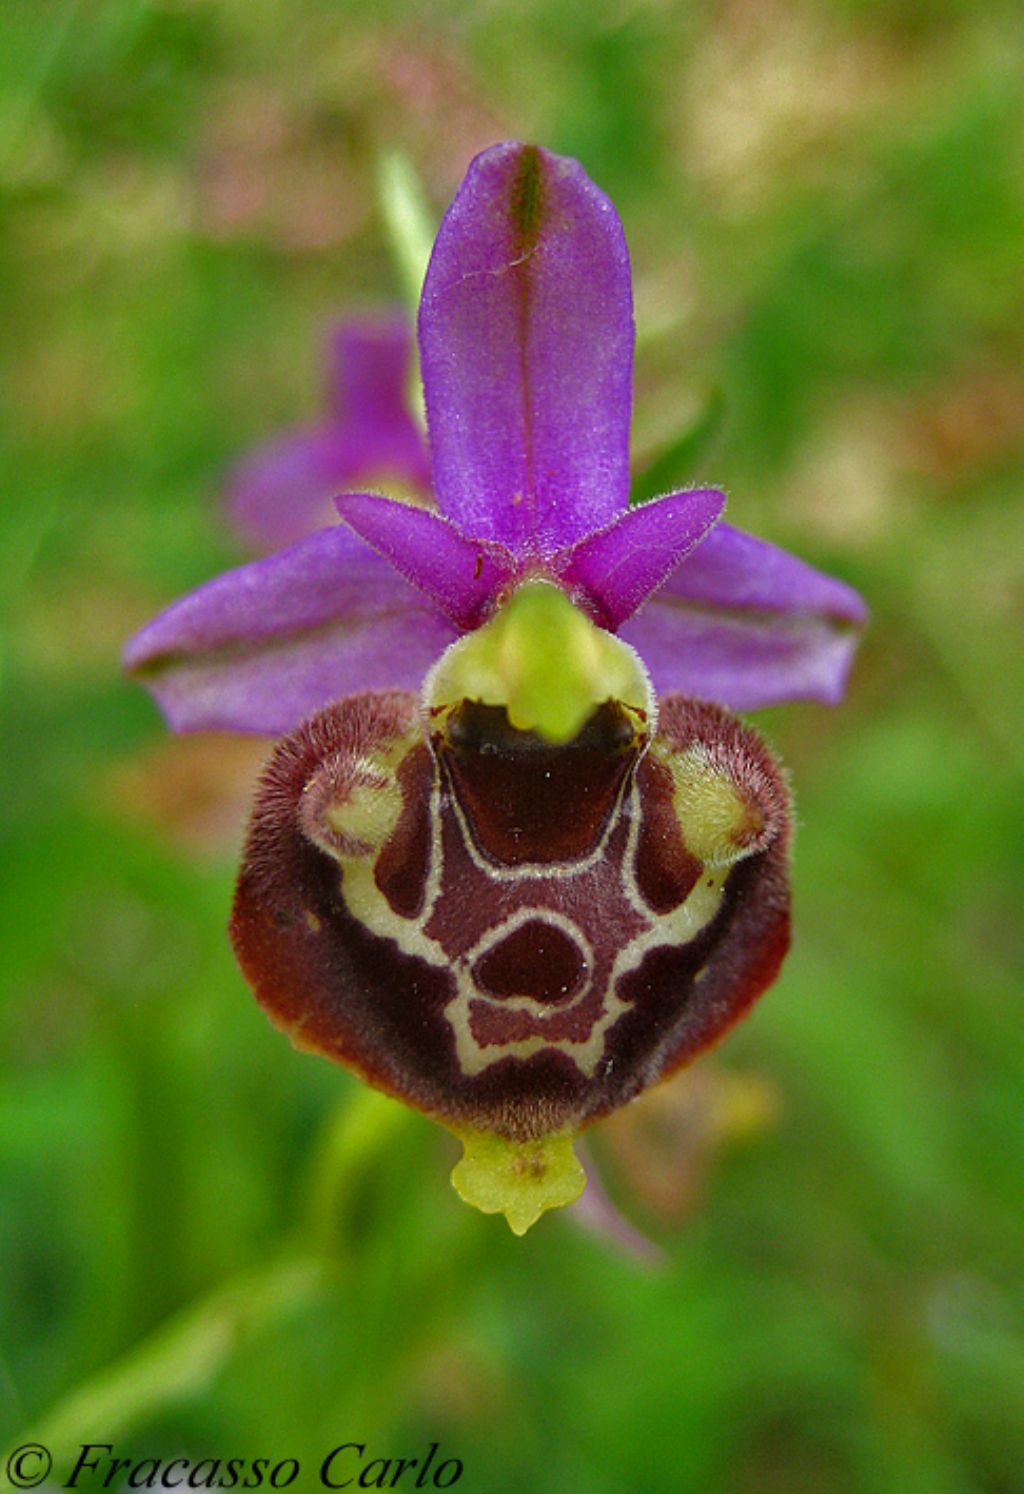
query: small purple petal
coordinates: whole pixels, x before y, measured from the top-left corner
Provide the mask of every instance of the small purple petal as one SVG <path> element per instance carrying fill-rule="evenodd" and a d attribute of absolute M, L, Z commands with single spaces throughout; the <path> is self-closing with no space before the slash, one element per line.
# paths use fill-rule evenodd
<path fill-rule="evenodd" d="M 721 523 L 669 578 L 660 591 L 622 628 L 621 636 L 642 654 L 658 693 L 677 691 L 718 702 L 733 710 L 753 709 L 794 699 L 815 699 L 832 705 L 841 699 L 867 607 L 851 587 L 818 571 L 782 549 Z"/>
<path fill-rule="evenodd" d="M 475 159 L 441 226 L 425 281 L 419 321 L 421 359 L 439 508 L 467 535 L 502 542 L 519 558 L 541 559 L 608 524 L 627 504 L 633 337 L 630 267 L 624 236 L 613 206 L 574 161 L 516 143 L 493 147 Z"/>
<path fill-rule="evenodd" d="M 344 494 L 335 500 L 338 513 L 351 528 L 413 585 L 430 597 L 459 629 L 471 629 L 479 624 L 486 612 L 488 601 L 513 573 L 512 558 L 500 547 L 466 539 L 449 521 L 423 509 L 371 494 Z"/>
<path fill-rule="evenodd" d="M 174 730 L 224 729 L 277 735 L 292 730 L 302 719 L 337 698 L 368 689 L 416 689 L 441 651 L 457 636 L 455 629 L 428 604 L 422 603 L 396 572 L 341 525 L 312 536 L 282 553 L 226 573 L 172 605 L 138 633 L 125 650 L 125 667 L 150 687 Z"/>
<path fill-rule="evenodd" d="M 625 512 L 607 528 L 580 542 L 571 552 L 561 578 L 580 588 L 597 608 L 597 622 L 614 632 L 646 599 L 702 540 L 720 515 L 725 499 L 716 489 L 690 491 L 671 495 Z"/>

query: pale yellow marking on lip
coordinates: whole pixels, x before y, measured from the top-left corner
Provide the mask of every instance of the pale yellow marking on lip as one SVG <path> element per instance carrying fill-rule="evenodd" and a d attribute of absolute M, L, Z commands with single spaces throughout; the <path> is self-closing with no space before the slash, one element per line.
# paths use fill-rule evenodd
<path fill-rule="evenodd" d="M 697 742 L 681 753 L 673 754 L 653 749 L 656 756 L 670 771 L 673 781 L 673 806 L 687 849 L 710 868 L 729 867 L 748 855 L 766 823 L 760 806 L 743 798 L 729 777 L 713 764 L 706 749 Z"/>
<path fill-rule="evenodd" d="M 402 810 L 402 795 L 396 779 L 397 765 L 408 749 L 408 739 L 398 738 L 398 746 L 362 757 L 354 764 L 353 773 L 357 780 L 346 797 L 328 804 L 323 814 L 333 833 L 361 847 L 360 857 L 375 857 L 387 842 L 394 830 Z"/>

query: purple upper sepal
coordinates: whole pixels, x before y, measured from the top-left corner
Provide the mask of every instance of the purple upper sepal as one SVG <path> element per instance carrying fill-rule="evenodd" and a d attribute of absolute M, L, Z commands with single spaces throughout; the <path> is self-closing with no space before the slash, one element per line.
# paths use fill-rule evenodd
<path fill-rule="evenodd" d="M 608 524 L 628 505 L 633 332 L 630 262 L 620 222 L 610 202 L 574 161 L 514 142 L 493 147 L 476 157 L 441 225 L 425 281 L 419 316 L 420 353 L 438 507 L 467 535 L 501 542 L 520 558 L 548 556 Z"/>

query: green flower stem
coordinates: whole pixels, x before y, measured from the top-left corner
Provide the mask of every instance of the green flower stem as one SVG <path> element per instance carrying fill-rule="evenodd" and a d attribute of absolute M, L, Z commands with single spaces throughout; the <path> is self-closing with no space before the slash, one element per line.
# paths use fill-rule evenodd
<path fill-rule="evenodd" d="M 397 152 L 387 152 L 380 157 L 377 168 L 377 194 L 401 288 L 403 301 L 414 323 L 417 314 L 422 287 L 436 230 L 421 184 L 411 163 L 405 155 Z"/>
<path fill-rule="evenodd" d="M 160 1328 L 118 1360 L 71 1391 L 24 1439 L 45 1445 L 57 1460 L 85 1442 L 97 1440 L 114 1441 L 170 1404 L 205 1393 L 245 1337 L 295 1310 L 320 1292 L 324 1272 L 315 1260 L 290 1257 L 236 1276 Z"/>
<path fill-rule="evenodd" d="M 354 1085 L 348 1089 L 326 1125 L 311 1167 L 307 1191 L 307 1219 L 309 1235 L 314 1252 L 327 1258 L 335 1257 L 340 1249 L 341 1224 L 354 1188 L 389 1147 L 396 1132 L 412 1119 L 412 1113 L 399 1103 L 363 1085 Z"/>
<path fill-rule="evenodd" d="M 380 156 L 377 167 L 377 195 L 401 292 L 401 298 L 412 326 L 416 325 L 420 297 L 436 231 L 436 224 L 430 212 L 421 184 L 413 166 L 405 155 L 397 152 L 388 152 Z M 424 430 L 426 423 L 417 353 L 414 348 L 409 375 L 407 393 L 408 408 Z"/>
<path fill-rule="evenodd" d="M 303 1253 L 290 1252 L 261 1267 L 238 1274 L 171 1319 L 113 1363 L 70 1391 L 23 1439 L 47 1446 L 57 1461 L 90 1440 L 115 1441 L 168 1407 L 206 1393 L 246 1337 L 264 1330 L 321 1296 L 329 1287 L 340 1252 L 341 1226 L 356 1188 L 391 1145 L 397 1129 L 412 1119 L 411 1111 L 373 1090 L 353 1085 L 329 1119 L 311 1170 L 307 1219 L 311 1238 Z M 364 1330 L 364 1352 L 371 1352 L 369 1325 Z"/>

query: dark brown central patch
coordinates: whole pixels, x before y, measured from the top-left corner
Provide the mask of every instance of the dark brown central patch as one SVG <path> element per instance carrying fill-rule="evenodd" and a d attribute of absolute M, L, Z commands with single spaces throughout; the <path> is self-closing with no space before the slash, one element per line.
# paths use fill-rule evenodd
<path fill-rule="evenodd" d="M 499 942 L 477 962 L 472 973 L 480 989 L 497 998 L 527 996 L 547 1004 L 556 1004 L 568 1000 L 579 991 L 587 975 L 586 957 L 576 941 L 559 928 L 543 920 L 531 919 Z"/>
<path fill-rule="evenodd" d="M 447 739 L 436 746 L 479 849 L 494 861 L 505 865 L 577 861 L 595 848 L 617 802 L 624 779 L 638 756 L 635 729 L 620 706 L 611 702 L 597 708 L 576 738 L 566 745 L 553 745 L 533 733 L 511 728 L 504 708 L 468 701 L 448 718 Z"/>

